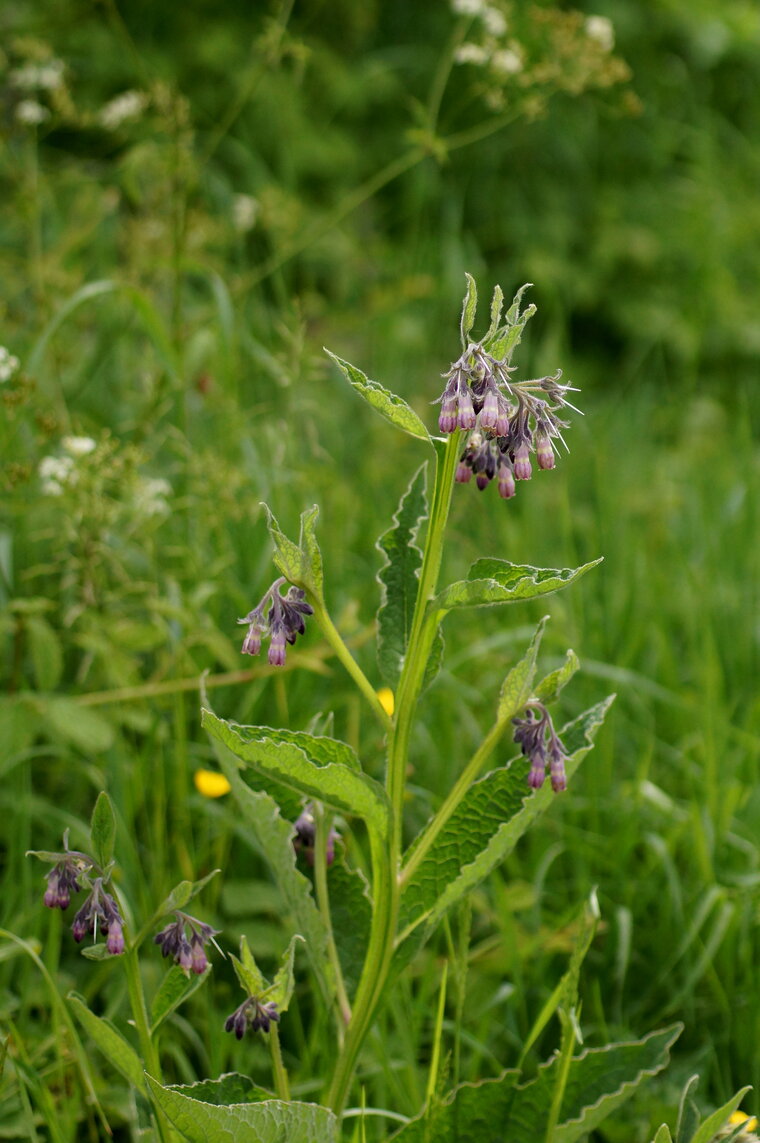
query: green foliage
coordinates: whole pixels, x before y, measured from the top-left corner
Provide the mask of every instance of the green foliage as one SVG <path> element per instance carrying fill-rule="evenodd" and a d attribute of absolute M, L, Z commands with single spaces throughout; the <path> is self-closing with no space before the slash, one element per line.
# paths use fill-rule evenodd
<path fill-rule="evenodd" d="M 436 596 L 430 603 L 431 612 L 445 613 L 456 608 L 489 605 L 527 599 L 551 593 L 572 583 L 601 561 L 595 560 L 575 569 L 545 569 L 513 564 L 504 560 L 486 558 L 477 560 L 470 568 L 467 579 L 451 584 Z"/>
<path fill-rule="evenodd" d="M 402 497 L 391 528 L 379 537 L 377 546 L 384 554 L 386 563 L 377 575 L 383 589 L 378 615 L 378 664 L 383 677 L 391 688 L 396 686 L 401 670 L 411 629 L 419 583 L 419 572 L 422 562 L 422 553 L 415 542 L 420 525 L 427 517 L 426 482 L 426 465 L 419 469 Z"/>
<path fill-rule="evenodd" d="M 351 385 L 373 408 L 392 424 L 416 438 L 429 441 L 430 436 L 423 422 L 405 400 L 365 376 L 359 369 L 328 351 L 326 351 L 335 362 Z"/>

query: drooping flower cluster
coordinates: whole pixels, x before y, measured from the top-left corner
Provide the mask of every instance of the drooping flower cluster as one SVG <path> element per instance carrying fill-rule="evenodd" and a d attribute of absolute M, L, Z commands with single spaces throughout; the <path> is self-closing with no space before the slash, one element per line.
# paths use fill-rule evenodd
<path fill-rule="evenodd" d="M 280 1017 L 277 1005 L 273 1001 L 263 1002 L 256 996 L 250 996 L 225 1020 L 225 1031 L 234 1033 L 238 1040 L 242 1040 L 247 1030 L 268 1032 L 272 1022 L 279 1023 Z"/>
<path fill-rule="evenodd" d="M 105 890 L 110 874 L 110 867 L 102 872 L 88 854 L 68 849 L 68 830 L 64 836 L 64 851 L 60 853 L 29 851 L 45 861 L 53 861 L 53 866 L 46 876 L 47 886 L 43 900 L 46 907 L 64 910 L 70 906 L 72 894 L 88 889 L 88 895 L 74 917 L 71 928 L 75 940 L 79 943 L 90 933 L 97 940 L 99 934 L 105 934 L 107 952 L 113 955 L 121 954 L 125 947 L 123 932 L 124 922 L 115 898 Z"/>
<path fill-rule="evenodd" d="M 171 956 L 179 967 L 187 974 L 191 972 L 197 975 L 203 975 L 209 964 L 205 951 L 205 945 L 210 942 L 214 944 L 213 938 L 219 933 L 209 925 L 177 909 L 175 913 L 176 920 L 154 936 L 154 943 L 160 946 L 164 957 Z"/>
<path fill-rule="evenodd" d="M 511 719 L 515 727 L 514 741 L 520 745 L 522 752 L 531 762 L 531 769 L 528 778 L 528 784 L 535 789 L 541 788 L 545 779 L 548 766 L 552 788 L 556 792 L 565 790 L 567 785 L 564 763 L 566 756 L 566 751 L 553 726 L 550 714 L 542 703 L 536 701 L 527 705 L 525 717 L 518 717 Z"/>
<path fill-rule="evenodd" d="M 293 840 L 293 845 L 297 853 L 303 853 L 310 866 L 314 866 L 315 857 L 315 847 L 317 831 L 316 822 L 311 805 L 307 805 L 293 825 L 295 832 Z M 326 863 L 329 867 L 333 862 L 335 855 L 335 842 L 339 836 L 334 829 L 330 828 L 326 841 Z"/>
<path fill-rule="evenodd" d="M 462 429 L 469 433 L 456 473 L 457 483 L 468 483 L 475 474 L 477 487 L 482 491 L 496 477 L 500 497 L 508 499 L 515 495 L 515 481 L 530 479 L 532 474 L 531 453 L 535 454 L 539 468 L 546 470 L 555 467 L 555 440 L 564 442 L 561 430 L 568 425 L 557 413 L 565 407 L 574 408 L 565 397 L 572 387 L 558 383 L 562 373 L 533 380 L 513 381 L 509 376 L 516 368 L 496 359 L 478 343 L 471 343 L 444 376 L 446 383 L 440 402 L 439 430 L 448 435 Z"/>
<path fill-rule="evenodd" d="M 124 953 L 123 919 L 120 914 L 118 906 L 114 898 L 104 890 L 103 877 L 98 877 L 93 880 L 91 890 L 83 905 L 77 913 L 72 924 L 72 934 L 79 944 L 88 933 L 96 938 L 100 930 L 106 934 L 106 950 L 113 955 Z"/>
<path fill-rule="evenodd" d="M 248 624 L 248 629 L 241 649 L 243 654 L 259 655 L 263 638 L 268 637 L 270 641 L 268 656 L 269 665 L 284 666 L 286 655 L 286 644 L 293 644 L 297 636 L 305 631 L 304 616 L 313 615 L 313 609 L 305 598 L 305 591 L 291 585 L 284 596 L 280 592 L 281 586 L 287 582 L 285 577 L 280 577 L 270 587 L 257 605 L 243 618 L 238 620 L 238 624 Z"/>

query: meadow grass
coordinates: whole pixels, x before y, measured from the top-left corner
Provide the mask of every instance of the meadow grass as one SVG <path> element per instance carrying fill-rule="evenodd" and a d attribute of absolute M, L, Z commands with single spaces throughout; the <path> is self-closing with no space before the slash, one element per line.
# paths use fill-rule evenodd
<path fill-rule="evenodd" d="M 302 509 L 316 502 L 330 607 L 370 679 L 379 683 L 373 645 L 379 534 L 387 527 L 417 456 L 415 441 L 393 440 L 328 365 L 320 346 L 370 363 L 369 374 L 402 394 L 431 425 L 441 372 L 450 364 L 462 269 L 473 252 L 456 186 L 431 165 L 419 169 L 397 194 L 410 219 L 443 200 L 439 229 L 407 244 L 375 218 L 369 223 L 382 272 L 350 302 L 365 267 L 356 233 L 337 229 L 300 264 L 252 281 L 271 236 L 253 249 L 229 224 L 231 169 L 253 163 L 244 124 L 219 167 L 205 167 L 190 227 L 176 174 L 197 161 L 177 104 L 168 98 L 144 138 L 90 164 L 56 156 L 28 132 L 13 138 L 16 217 L 2 339 L 21 360 L 20 377 L 5 385 L 5 509 L 0 545 L 8 694 L 0 708 L 4 882 L 0 925 L 36 949 L 60 996 L 73 986 L 101 1013 L 123 1022 L 126 1001 L 107 965 L 79 958 L 58 912 L 42 910 L 40 870 L 23 853 L 57 846 L 65 828 L 81 842 L 97 792 L 106 787 L 117 810 L 119 875 L 135 910 L 147 914 L 178 879 L 224 870 L 203 894 L 203 915 L 234 943 L 242 932 L 269 965 L 288 939 L 268 873 L 229 800 L 202 798 L 192 776 L 214 759 L 199 726 L 198 679 L 204 670 L 214 707 L 239 721 L 306 728 L 315 712 L 334 710 L 336 734 L 357 747 L 370 773 L 381 767 L 380 736 L 316 631 L 304 638 L 281 675 L 239 656 L 237 621 L 271 581 L 269 542 L 259 504 L 264 499 L 291 532 Z M 570 790 L 419 958 L 368 1043 L 360 1075 L 375 1105 L 413 1116 L 425 1096 L 442 962 L 450 962 L 450 999 L 442 1028 L 450 1078 L 481 1079 L 516 1061 L 538 1012 L 564 970 L 581 902 L 597 887 L 603 921 L 584 968 L 582 1022 L 588 1043 L 640 1034 L 677 1019 L 686 1025 L 670 1068 L 594 1138 L 645 1141 L 672 1112 L 685 1077 L 700 1071 L 705 1099 L 717 1105 L 745 1083 L 760 1088 L 758 699 L 757 395 L 745 363 L 711 343 L 675 376 L 665 353 L 615 355 L 603 338 L 620 323 L 601 321 L 602 348 L 578 340 L 583 307 L 538 274 L 547 261 L 527 243 L 516 260 L 529 265 L 540 315 L 519 359 L 528 376 L 560 365 L 583 392 L 567 458 L 502 505 L 492 490 L 456 489 L 447 569 L 455 579 L 482 553 L 542 566 L 572 567 L 601 555 L 606 562 L 566 594 L 525 605 L 508 626 L 488 609 L 449 617 L 445 669 L 423 700 L 423 716 L 414 744 L 407 832 L 420 829 L 478 743 L 497 689 L 543 614 L 551 614 L 542 652 L 549 668 L 575 647 L 584 666 L 561 709 L 568 719 L 612 689 L 619 694 L 608 723 Z M 85 1056 L 107 1112 L 116 1124 L 136 1123 L 124 1088 L 93 1051 L 59 1039 L 62 1016 L 39 964 L 10 939 L 0 946 L 4 1017 L 13 1043 L 0 1115 L 7 1138 L 96 1139 L 98 1127 L 71 1062 Z M 163 1040 L 167 1078 L 182 1083 L 235 1068 L 269 1083 L 268 1053 L 224 1036 L 222 1022 L 236 1002 L 233 972 L 220 963 L 211 988 L 179 1010 Z M 282 1041 L 296 1096 L 315 1098 L 330 1046 L 323 1015 L 301 985 Z M 92 436 L 98 448 L 64 496 L 44 495 L 37 466 L 71 433 Z M 297 233 L 300 222 L 283 176 L 269 211 Z M 169 481 L 165 509 L 135 509 L 146 479 Z M 365 837 L 345 824 L 345 840 L 357 865 L 366 862 Z M 557 1044 L 551 1025 L 530 1054 L 533 1065 Z M 144 968 L 155 986 L 164 967 L 157 957 Z"/>

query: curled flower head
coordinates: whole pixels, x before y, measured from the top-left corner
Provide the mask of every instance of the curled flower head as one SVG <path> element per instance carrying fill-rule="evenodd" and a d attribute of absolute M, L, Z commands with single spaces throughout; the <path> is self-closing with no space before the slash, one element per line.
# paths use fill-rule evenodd
<path fill-rule="evenodd" d="M 242 1040 L 247 1030 L 268 1032 L 272 1022 L 277 1023 L 281 1020 L 277 1005 L 273 1001 L 263 1002 L 256 996 L 250 996 L 225 1020 L 225 1031 L 234 1033 L 238 1040 Z"/>
<path fill-rule="evenodd" d="M 199 976 L 205 971 L 209 964 L 205 951 L 205 945 L 212 941 L 218 930 L 178 910 L 175 913 L 175 920 L 154 936 L 154 943 L 160 946 L 164 957 L 171 956 L 179 967 L 187 974 L 191 972 Z"/>
<path fill-rule="evenodd" d="M 279 588 L 288 581 L 282 576 L 272 584 L 259 603 L 242 619 L 238 620 L 238 624 L 247 624 L 248 628 L 241 650 L 243 654 L 257 655 L 261 650 L 262 639 L 268 637 L 270 641 L 268 659 L 271 666 L 282 666 L 285 662 L 287 644 L 292 645 L 299 634 L 303 634 L 305 630 L 304 616 L 313 615 L 313 609 L 305 598 L 305 591 L 291 585 L 283 597 Z"/>
<path fill-rule="evenodd" d="M 50 908 L 59 908 L 63 911 L 70 905 L 71 894 L 81 891 L 80 877 L 86 865 L 83 864 L 82 857 L 77 854 L 67 853 L 57 862 L 47 875 L 47 889 L 44 895 L 44 904 Z"/>
<path fill-rule="evenodd" d="M 510 377 L 515 368 L 489 353 L 481 343 L 468 343 L 464 352 L 444 376 L 445 386 L 440 401 L 439 430 L 447 435 L 462 429 L 470 432 L 456 472 L 456 482 L 467 483 L 475 474 L 477 487 L 482 491 L 496 477 L 501 498 L 508 499 L 515 494 L 515 480 L 529 480 L 532 475 L 531 455 L 535 454 L 539 470 L 547 470 L 555 467 L 556 441 L 564 442 L 561 431 L 568 425 L 559 414 L 564 407 L 573 408 L 566 396 L 572 387 L 560 383 L 561 371 L 552 376 L 518 382 Z"/>
<path fill-rule="evenodd" d="M 74 938 L 79 944 L 88 933 L 96 937 L 99 929 L 106 933 L 106 950 L 113 955 L 118 955 L 124 952 L 123 921 L 117 903 L 111 895 L 106 892 L 103 886 L 103 878 L 99 877 L 93 880 L 91 890 L 84 903 L 77 913 L 71 927 Z"/>
<path fill-rule="evenodd" d="M 523 755 L 531 761 L 531 769 L 528 776 L 528 784 L 534 789 L 542 788 L 548 766 L 552 788 L 556 792 L 565 790 L 567 785 L 564 763 L 567 755 L 564 746 L 554 730 L 550 714 L 542 703 L 536 701 L 527 704 L 525 717 L 513 717 L 512 722 L 515 728 L 514 741 L 520 745 Z"/>
<path fill-rule="evenodd" d="M 316 835 L 316 822 L 311 805 L 307 805 L 294 824 L 294 830 L 293 845 L 297 853 L 303 853 L 310 865 L 314 866 Z M 335 853 L 335 842 L 339 836 L 331 826 L 326 841 L 326 862 L 328 866 L 334 861 Z"/>

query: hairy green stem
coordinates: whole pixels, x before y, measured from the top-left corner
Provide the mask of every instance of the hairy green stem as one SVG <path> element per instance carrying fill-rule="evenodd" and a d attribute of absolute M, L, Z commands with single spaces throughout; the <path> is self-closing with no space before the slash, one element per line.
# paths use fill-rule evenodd
<path fill-rule="evenodd" d="M 407 884 L 435 842 L 473 782 L 478 776 L 485 762 L 497 744 L 510 719 L 499 719 L 491 728 L 465 767 L 436 814 L 428 824 L 414 848 L 400 875 L 400 884 L 402 888 Z"/>
<path fill-rule="evenodd" d="M 124 952 L 122 960 L 125 970 L 130 1006 L 135 1027 L 137 1031 L 144 1065 L 149 1075 L 159 1083 L 163 1083 L 158 1048 L 151 1035 L 148 1014 L 140 972 L 137 948 L 133 945 Z M 173 1131 L 167 1124 L 162 1111 L 154 1105 L 154 1112 L 159 1138 L 164 1143 L 176 1137 Z"/>
<path fill-rule="evenodd" d="M 330 646 L 368 702 L 384 729 L 389 732 L 392 726 L 391 720 L 381 703 L 374 688 L 351 654 L 337 629 L 333 623 L 323 602 L 311 593 L 309 593 L 309 600 L 314 610 L 314 616 Z"/>
<path fill-rule="evenodd" d="M 268 1035 L 271 1055 L 275 1088 L 278 1098 L 286 1102 L 290 1100 L 290 1088 L 288 1076 L 282 1058 L 277 1024 L 273 1022 L 270 1026 Z"/>

